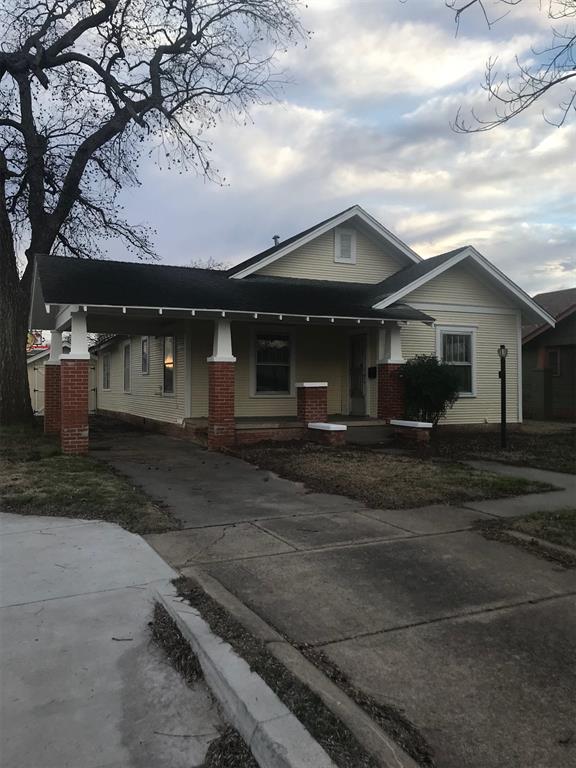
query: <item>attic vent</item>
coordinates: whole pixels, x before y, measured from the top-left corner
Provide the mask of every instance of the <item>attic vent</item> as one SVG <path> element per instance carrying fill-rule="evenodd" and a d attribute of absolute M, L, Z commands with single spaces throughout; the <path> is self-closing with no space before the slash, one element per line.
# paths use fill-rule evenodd
<path fill-rule="evenodd" d="M 346 229 L 338 228 L 335 230 L 334 251 L 334 261 L 338 263 L 356 264 L 356 232 L 352 229 Z"/>
<path fill-rule="evenodd" d="M 274 246 L 278 246 L 278 245 L 280 241 L 280 237 L 279 235 L 275 235 L 273 236 Z"/>

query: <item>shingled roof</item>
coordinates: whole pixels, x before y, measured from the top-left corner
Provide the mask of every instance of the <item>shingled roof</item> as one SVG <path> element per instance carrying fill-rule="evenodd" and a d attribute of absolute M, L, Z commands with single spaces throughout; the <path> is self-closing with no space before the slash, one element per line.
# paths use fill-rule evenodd
<path fill-rule="evenodd" d="M 231 279 L 226 272 L 196 268 L 142 263 L 79 259 L 50 256 L 38 256 L 37 267 L 44 303 L 49 304 L 75 304 L 124 307 L 264 312 L 298 315 L 375 319 L 433 321 L 431 317 L 402 303 L 396 303 L 383 310 L 372 309 L 374 286 L 345 282 L 280 278 L 255 275 L 241 280 Z"/>
<path fill-rule="evenodd" d="M 544 308 L 556 320 L 561 320 L 569 314 L 576 310 L 576 288 L 571 288 L 550 292 L 546 292 L 538 294 L 533 297 L 534 301 Z M 543 331 L 548 329 L 548 324 L 526 324 L 522 328 L 524 342 L 536 336 Z"/>

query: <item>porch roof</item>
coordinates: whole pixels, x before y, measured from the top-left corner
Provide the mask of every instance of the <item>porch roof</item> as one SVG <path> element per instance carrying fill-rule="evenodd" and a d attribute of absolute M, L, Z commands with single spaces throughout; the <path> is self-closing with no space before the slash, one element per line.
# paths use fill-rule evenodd
<path fill-rule="evenodd" d="M 82 305 L 92 308 L 120 307 L 124 308 L 239 312 L 376 320 L 433 322 L 433 318 L 401 302 L 394 303 L 384 309 L 373 309 L 373 286 L 363 284 L 257 276 L 251 276 L 242 280 L 231 279 L 226 272 L 186 267 L 100 260 L 86 260 L 49 256 L 38 256 L 35 281 L 38 291 L 32 312 L 32 327 L 42 327 L 42 319 L 46 320 L 44 305 Z"/>

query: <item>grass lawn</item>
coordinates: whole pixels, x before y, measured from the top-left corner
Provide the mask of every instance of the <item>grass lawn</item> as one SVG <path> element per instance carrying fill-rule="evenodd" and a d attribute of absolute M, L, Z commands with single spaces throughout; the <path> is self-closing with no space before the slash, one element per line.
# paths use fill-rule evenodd
<path fill-rule="evenodd" d="M 511 521 L 509 528 L 553 543 L 576 549 L 576 507 L 552 512 L 539 512 Z"/>
<path fill-rule="evenodd" d="M 356 499 L 376 508 L 407 508 L 439 503 L 460 504 L 474 500 L 503 497 L 548 490 L 550 486 L 535 482 L 502 476 L 472 469 L 459 463 L 392 455 L 375 449 L 355 447 L 336 448 L 319 446 L 310 443 L 282 445 L 270 443 L 239 448 L 236 452 L 240 457 L 263 468 L 271 470 L 284 477 L 305 483 L 310 489 L 321 492 L 340 494 Z"/>
<path fill-rule="evenodd" d="M 176 528 L 177 524 L 166 511 L 155 505 L 143 494 L 105 464 L 88 457 L 63 456 L 60 452 L 56 441 L 46 437 L 38 427 L 25 428 L 0 428 L 0 509 L 5 512 L 35 515 L 46 515 L 103 520 L 116 523 L 134 533 L 162 532 Z"/>
<path fill-rule="evenodd" d="M 498 431 L 461 431 L 439 432 L 433 438 L 430 450 L 432 456 L 448 459 L 461 459 L 465 458 L 500 461 L 521 466 L 530 466 L 542 469 L 567 473 L 576 473 L 576 430 L 565 428 L 560 432 L 557 425 L 551 425 L 551 430 L 533 429 L 527 422 L 522 431 L 511 431 L 508 436 L 508 446 L 505 451 L 500 448 L 500 437 Z"/>

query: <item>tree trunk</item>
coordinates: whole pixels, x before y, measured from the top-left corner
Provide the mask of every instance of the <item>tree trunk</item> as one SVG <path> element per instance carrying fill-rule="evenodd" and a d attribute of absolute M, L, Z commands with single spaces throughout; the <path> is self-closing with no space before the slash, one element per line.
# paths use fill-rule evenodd
<path fill-rule="evenodd" d="M 30 422 L 33 416 L 29 387 L 26 359 L 26 345 L 28 325 L 29 291 L 21 285 L 17 269 L 12 232 L 3 198 L 0 202 L 0 425 L 6 425 Z M 3 197 L 3 187 L 0 183 L 0 197 Z"/>

